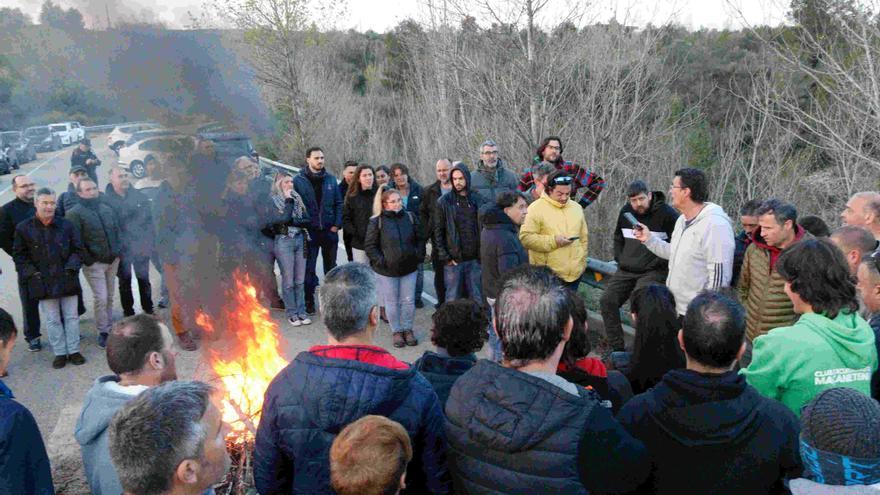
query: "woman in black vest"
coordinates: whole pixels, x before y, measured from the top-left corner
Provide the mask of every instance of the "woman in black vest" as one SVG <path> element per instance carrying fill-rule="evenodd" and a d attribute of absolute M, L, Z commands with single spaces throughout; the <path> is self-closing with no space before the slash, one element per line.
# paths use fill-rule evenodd
<path fill-rule="evenodd" d="M 399 192 L 393 189 L 385 188 L 378 197 L 382 212 L 370 219 L 365 240 L 365 249 L 371 265 L 376 274 L 380 300 L 384 303 L 387 315 L 393 334 L 393 345 L 399 348 L 406 345 L 415 346 L 419 344 L 412 330 L 415 311 L 415 290 L 418 264 L 424 259 L 424 240 L 420 234 L 417 217 L 403 208 Z"/>

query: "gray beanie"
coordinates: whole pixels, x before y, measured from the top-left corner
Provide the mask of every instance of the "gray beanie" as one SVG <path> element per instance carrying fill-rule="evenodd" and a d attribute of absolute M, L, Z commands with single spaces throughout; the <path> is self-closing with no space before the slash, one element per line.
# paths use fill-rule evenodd
<path fill-rule="evenodd" d="M 820 393 L 803 408 L 801 418 L 802 429 L 801 434 L 803 439 L 814 448 L 850 457 L 863 458 L 880 458 L 880 403 L 855 389 L 847 388 L 833 388 Z"/>

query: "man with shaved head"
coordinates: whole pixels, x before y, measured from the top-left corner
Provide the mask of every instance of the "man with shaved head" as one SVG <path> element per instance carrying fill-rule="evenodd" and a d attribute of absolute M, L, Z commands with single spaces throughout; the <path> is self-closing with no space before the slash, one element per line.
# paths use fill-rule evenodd
<path fill-rule="evenodd" d="M 419 209 L 420 225 L 429 239 L 433 236 L 429 235 L 434 229 L 433 223 L 436 217 L 436 208 L 438 199 L 445 194 L 452 190 L 450 175 L 453 163 L 448 159 L 444 158 L 437 161 L 435 165 L 436 182 L 424 189 Z M 445 300 L 446 289 L 443 275 L 444 271 L 444 264 L 437 255 L 437 249 L 432 249 L 431 256 L 434 275 L 434 281 L 435 293 L 439 302 L 436 307 Z"/>
<path fill-rule="evenodd" d="M 830 239 L 844 254 L 851 273 L 855 277 L 858 270 L 858 266 L 864 256 L 876 251 L 877 243 L 870 231 L 862 227 L 856 226 L 848 225 L 838 229 L 832 233 Z"/>
<path fill-rule="evenodd" d="M 870 231 L 875 239 L 880 240 L 880 193 L 873 191 L 867 191 L 854 194 L 847 203 L 845 208 L 841 214 L 841 218 L 844 224 L 851 226 L 862 227 Z"/>
<path fill-rule="evenodd" d="M 0 246 L 11 258 L 12 256 L 15 228 L 21 222 L 34 217 L 36 211 L 34 203 L 34 199 L 36 188 L 34 180 L 26 175 L 17 175 L 12 180 L 12 190 L 16 197 L 0 208 Z M 28 298 L 24 280 L 18 277 L 19 292 L 24 320 L 24 335 L 27 342 L 29 351 L 34 352 L 41 350 L 40 335 L 40 323 L 38 307 L 38 301 Z"/>
<path fill-rule="evenodd" d="M 131 186 L 129 175 L 127 171 L 116 165 L 110 170 L 110 182 L 106 187 L 104 202 L 114 210 L 120 227 L 120 239 L 123 246 L 117 271 L 120 299 L 125 317 L 135 315 L 132 285 L 132 266 L 137 280 L 142 311 L 149 314 L 153 313 L 152 289 L 149 277 L 149 264 L 155 238 L 150 201 L 145 194 Z"/>

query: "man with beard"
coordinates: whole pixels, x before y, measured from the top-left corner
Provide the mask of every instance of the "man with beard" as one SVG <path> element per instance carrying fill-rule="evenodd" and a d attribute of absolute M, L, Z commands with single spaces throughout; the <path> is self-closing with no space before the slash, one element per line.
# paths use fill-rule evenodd
<path fill-rule="evenodd" d="M 34 203 L 34 198 L 36 189 L 34 180 L 26 175 L 17 175 L 12 180 L 12 190 L 15 195 L 14 199 L 0 207 L 0 246 L 11 258 L 13 254 L 13 247 L 15 228 L 19 223 L 35 216 L 36 210 Z M 42 346 L 40 340 L 40 323 L 38 307 L 38 301 L 27 297 L 26 281 L 18 276 L 18 285 L 24 323 L 24 335 L 29 351 L 34 352 L 41 350 Z"/>
<path fill-rule="evenodd" d="M 620 316 L 620 308 L 629 298 L 633 291 L 651 283 L 664 283 L 668 274 L 668 262 L 648 250 L 633 234 L 635 227 L 626 218 L 627 213 L 631 214 L 662 240 L 670 240 L 679 214 L 665 202 L 665 195 L 660 191 L 650 191 L 644 181 L 638 180 L 630 184 L 627 191 L 628 202 L 620 211 L 614 235 L 614 258 L 618 265 L 618 270 L 609 280 L 600 302 L 601 312 L 609 351 L 624 351 L 624 339 Z"/>
<path fill-rule="evenodd" d="M 515 191 L 518 184 L 518 179 L 511 166 L 499 158 L 499 148 L 493 140 L 486 140 L 479 146 L 480 158 L 477 163 L 476 171 L 472 175 L 472 188 L 474 192 L 482 196 L 484 201 L 489 204 L 493 204 L 499 193 L 506 191 Z"/>
<path fill-rule="evenodd" d="M 533 169 L 543 162 L 548 162 L 554 165 L 556 169 L 573 178 L 571 190 L 571 198 L 576 199 L 580 188 L 586 188 L 578 202 L 583 209 L 595 201 L 604 188 L 605 182 L 603 178 L 578 164 L 563 159 L 562 154 L 564 149 L 561 138 L 557 136 L 549 136 L 544 139 L 536 151 L 536 155 L 533 159 Z M 535 184 L 534 170 L 527 170 L 520 179 L 519 190 L 526 193 Z"/>
<path fill-rule="evenodd" d="M 85 473 L 92 493 L 96 495 L 114 495 L 122 493 L 122 486 L 111 461 L 108 443 L 108 428 L 114 415 L 119 409 L 146 389 L 177 378 L 175 363 L 177 351 L 174 347 L 174 339 L 168 327 L 149 315 L 139 314 L 120 321 L 113 328 L 107 340 L 107 363 L 113 374 L 98 378 L 86 397 L 85 404 L 77 422 L 74 436 L 81 447 Z"/>

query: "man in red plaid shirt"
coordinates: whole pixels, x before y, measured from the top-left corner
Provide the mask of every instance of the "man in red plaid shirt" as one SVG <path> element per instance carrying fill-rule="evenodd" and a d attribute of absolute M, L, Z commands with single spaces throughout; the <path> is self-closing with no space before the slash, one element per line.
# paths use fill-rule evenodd
<path fill-rule="evenodd" d="M 562 155 L 563 147 L 561 139 L 557 136 L 549 136 L 544 139 L 536 151 L 536 155 L 533 159 L 533 168 L 538 166 L 543 161 L 553 164 L 557 170 L 562 170 L 573 177 L 571 196 L 574 200 L 580 188 L 585 188 L 581 197 L 578 201 L 582 208 L 586 208 L 596 199 L 603 189 L 605 184 L 604 179 L 593 172 L 570 161 L 563 160 Z M 532 170 L 528 170 L 522 176 L 518 187 L 521 192 L 528 192 L 534 185 Z"/>

